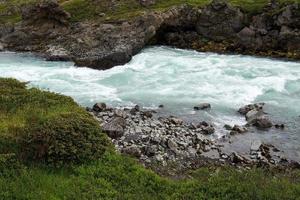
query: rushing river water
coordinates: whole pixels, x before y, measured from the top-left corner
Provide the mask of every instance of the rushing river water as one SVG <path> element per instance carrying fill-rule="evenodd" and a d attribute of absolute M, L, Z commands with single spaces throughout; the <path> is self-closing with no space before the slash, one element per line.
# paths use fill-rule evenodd
<path fill-rule="evenodd" d="M 76 68 L 71 62 L 48 62 L 42 59 L 26 54 L 0 53 L 0 77 L 13 77 L 23 81 L 31 81 L 29 85 L 71 96 L 80 104 L 84 106 L 91 106 L 96 102 L 105 102 L 114 106 L 131 106 L 137 104 L 147 107 L 157 108 L 160 104 L 165 104 L 164 113 L 179 115 L 184 118 L 190 120 L 204 119 L 212 122 L 219 128 L 218 135 L 224 134 L 222 127 L 225 123 L 234 124 L 245 124 L 244 118 L 236 113 L 238 107 L 255 102 L 263 102 L 267 104 L 266 109 L 273 121 L 286 124 L 288 128 L 283 131 L 273 129 L 268 132 L 254 133 L 263 140 L 270 141 L 279 145 L 285 150 L 292 152 L 292 157 L 300 157 L 300 63 L 236 55 L 222 55 L 211 53 L 201 53 L 193 51 L 181 50 L 164 47 L 153 47 L 147 49 L 135 56 L 131 62 L 123 66 L 119 66 L 106 71 L 100 71 L 87 68 Z M 212 110 L 207 112 L 193 112 L 193 106 L 205 102 L 212 103 Z M 246 137 L 254 136 L 250 134 Z"/>

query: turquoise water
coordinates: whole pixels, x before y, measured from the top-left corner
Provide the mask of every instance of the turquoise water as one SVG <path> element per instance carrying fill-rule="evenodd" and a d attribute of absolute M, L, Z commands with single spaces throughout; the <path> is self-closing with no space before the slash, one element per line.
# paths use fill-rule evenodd
<path fill-rule="evenodd" d="M 221 128 L 225 123 L 234 124 L 245 124 L 244 118 L 235 113 L 240 106 L 255 102 L 267 102 L 267 111 L 274 121 L 288 124 L 288 136 L 271 136 L 275 138 L 279 137 L 279 141 L 287 141 L 291 144 L 300 146 L 300 63 L 238 55 L 222 55 L 211 53 L 201 53 L 193 51 L 175 49 L 166 47 L 152 47 L 144 50 L 133 58 L 130 63 L 105 71 L 99 71 L 87 68 L 77 68 L 70 62 L 48 62 L 42 59 L 26 54 L 0 53 L 0 77 L 13 77 L 23 81 L 30 81 L 30 86 L 37 87 L 71 96 L 80 104 L 84 106 L 91 106 L 96 102 L 104 102 L 116 106 L 131 106 L 137 104 L 147 107 L 157 108 L 161 103 L 165 105 L 165 112 L 179 115 L 185 118 L 198 120 L 202 119 L 209 120 Z M 208 112 L 193 112 L 193 106 L 204 101 L 212 104 L 213 109 Z M 218 134 L 223 134 L 221 129 Z"/>

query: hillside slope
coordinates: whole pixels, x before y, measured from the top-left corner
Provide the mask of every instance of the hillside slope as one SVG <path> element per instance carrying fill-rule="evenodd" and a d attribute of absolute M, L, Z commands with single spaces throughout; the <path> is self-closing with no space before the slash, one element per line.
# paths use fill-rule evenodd
<path fill-rule="evenodd" d="M 0 188 L 0 199 L 11 200 L 33 200 L 66 199 L 80 200 L 87 199 L 150 199 L 187 199 L 191 200 L 212 199 L 230 200 L 235 199 L 279 199 L 298 199 L 300 192 L 300 171 L 286 171 L 285 173 L 260 169 L 244 170 L 240 171 L 229 167 L 217 167 L 203 168 L 193 172 L 185 172 L 189 179 L 176 180 L 161 177 L 139 165 L 135 160 L 115 153 L 110 147 L 107 137 L 103 135 L 91 116 L 75 103 L 71 98 L 56 94 L 33 89 L 26 89 L 24 84 L 12 79 L 6 79 L 0 78 Z M 96 141 L 98 149 L 91 148 Z M 94 154 L 88 154 L 90 149 Z M 18 151 L 22 149 L 31 151 Z"/>

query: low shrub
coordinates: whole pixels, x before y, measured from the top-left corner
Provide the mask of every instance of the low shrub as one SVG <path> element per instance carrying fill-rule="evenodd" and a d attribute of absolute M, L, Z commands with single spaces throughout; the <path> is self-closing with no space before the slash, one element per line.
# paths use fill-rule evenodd
<path fill-rule="evenodd" d="M 100 128 L 94 120 L 87 114 L 67 113 L 69 114 L 62 114 L 45 119 L 41 122 L 33 123 L 28 122 L 24 136 L 22 139 L 22 152 L 23 156 L 26 160 L 41 161 L 45 162 L 48 164 L 60 165 L 68 163 L 82 163 L 100 158 L 109 144 L 107 137 L 101 132 Z"/>
<path fill-rule="evenodd" d="M 17 173 L 15 172 L 20 172 L 23 168 L 24 167 L 17 159 L 15 154 L 0 154 L 0 177 L 11 177 L 15 175 Z"/>
<path fill-rule="evenodd" d="M 69 97 L 45 91 L 41 91 L 35 88 L 27 89 L 25 84 L 13 79 L 0 79 L 0 154 L 16 153 L 14 154 L 23 161 L 30 161 L 46 163 L 57 166 L 87 162 L 98 159 L 111 145 L 106 135 L 102 133 L 100 127 L 95 119 Z"/>

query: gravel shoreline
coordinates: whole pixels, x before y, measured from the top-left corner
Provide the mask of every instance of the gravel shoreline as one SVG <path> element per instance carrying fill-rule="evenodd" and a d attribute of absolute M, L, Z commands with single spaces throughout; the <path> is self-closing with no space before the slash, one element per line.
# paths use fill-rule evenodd
<path fill-rule="evenodd" d="M 265 144 L 258 140 L 253 141 L 248 155 L 243 155 L 238 152 L 223 151 L 224 144 L 230 143 L 232 136 L 236 137 L 240 134 L 247 134 L 248 130 L 253 128 L 262 129 L 266 131 L 271 127 L 284 129 L 284 124 L 273 124 L 267 115 L 263 111 L 263 103 L 248 105 L 238 110 L 241 115 L 245 115 L 247 122 L 244 127 L 236 125 L 232 127 L 228 125 L 224 124 L 224 129 L 228 130 L 228 134 L 219 139 L 212 139 L 211 135 L 216 131 L 215 126 L 204 121 L 196 123 L 188 123 L 179 118 L 174 116 L 164 117 L 160 116 L 157 111 L 144 109 L 137 105 L 132 108 L 113 108 L 109 107 L 104 103 L 99 103 L 90 108 L 86 108 L 99 122 L 103 130 L 111 139 L 117 151 L 131 156 L 137 158 L 140 162 L 146 166 L 157 166 L 154 168 L 170 168 L 170 165 L 179 169 L 191 169 L 209 165 L 231 165 L 240 168 L 248 169 L 252 167 L 268 167 L 295 168 L 300 168 L 300 163 L 285 158 L 283 152 L 272 144 Z M 202 110 L 211 109 L 210 104 L 201 104 L 193 108 L 196 110 Z M 162 109 L 162 105 L 157 109 Z"/>

